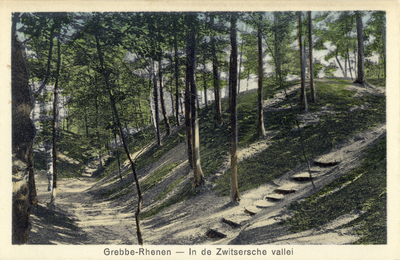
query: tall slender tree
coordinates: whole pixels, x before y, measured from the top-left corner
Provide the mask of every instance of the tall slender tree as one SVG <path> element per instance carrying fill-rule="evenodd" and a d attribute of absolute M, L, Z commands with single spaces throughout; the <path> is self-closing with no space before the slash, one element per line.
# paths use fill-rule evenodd
<path fill-rule="evenodd" d="M 178 126 L 180 125 L 179 114 L 179 67 L 178 50 L 177 31 L 177 29 L 178 17 L 175 17 L 173 24 L 173 28 L 174 48 L 174 67 L 175 89 L 175 110 L 176 116 L 175 114 L 176 120 L 176 125 Z"/>
<path fill-rule="evenodd" d="M 311 102 L 314 103 L 316 102 L 316 95 L 314 83 L 313 63 L 313 47 L 312 30 L 312 26 L 311 11 L 308 11 L 308 37 L 309 49 L 308 47 L 309 55 L 309 81 L 311 93 Z"/>
<path fill-rule="evenodd" d="M 158 62 L 158 66 L 159 76 L 158 75 L 159 84 L 160 98 L 161 110 L 163 115 L 164 123 L 166 131 L 166 135 L 169 136 L 170 134 L 170 126 L 168 116 L 166 110 L 164 99 L 163 86 L 163 78 L 161 70 L 161 61 Z"/>
<path fill-rule="evenodd" d="M 357 75 L 355 80 L 354 83 L 363 84 L 365 80 L 364 65 L 364 53 L 363 34 L 362 13 L 360 12 L 356 12 L 355 14 L 356 18 L 357 38 Z"/>
<path fill-rule="evenodd" d="M 135 166 L 130 154 L 129 149 L 124 136 L 122 127 L 114 96 L 111 90 L 111 86 L 109 80 L 109 74 L 105 67 L 103 56 L 100 43 L 99 34 L 100 29 L 99 17 L 97 16 L 94 21 L 94 27 L 92 33 L 95 36 L 97 53 L 99 61 L 99 66 L 101 73 L 104 78 L 105 86 L 106 86 L 106 90 L 109 96 L 110 105 L 114 114 L 116 122 L 120 135 L 124 149 L 131 166 L 132 171 L 136 185 L 138 196 L 138 203 L 137 210 L 135 215 L 137 236 L 139 245 L 143 245 L 143 240 L 140 227 L 140 215 L 143 199 L 138 179 Z"/>
<path fill-rule="evenodd" d="M 214 91 L 215 101 L 216 121 L 217 126 L 221 126 L 222 124 L 222 111 L 221 106 L 220 91 L 219 86 L 218 65 L 218 60 L 216 54 L 216 46 L 215 32 L 213 28 L 214 26 L 214 14 L 210 14 L 210 21 L 211 27 L 213 31 L 212 35 L 211 44 L 212 65 L 213 69 L 213 77 Z"/>
<path fill-rule="evenodd" d="M 190 124 L 192 135 L 192 147 L 193 151 L 192 156 L 193 156 L 192 160 L 194 175 L 193 183 L 193 187 L 197 187 L 204 184 L 204 179 L 202 170 L 201 166 L 200 151 L 199 128 L 197 114 L 197 110 L 195 104 L 196 100 L 197 90 L 194 75 L 195 75 L 196 53 L 195 21 L 194 22 L 195 18 L 190 15 L 188 18 L 189 22 L 189 31 L 187 42 L 187 66 L 188 68 L 187 79 L 189 87 L 190 99 Z"/>
<path fill-rule="evenodd" d="M 305 69 L 303 55 L 304 55 L 303 51 L 302 42 L 302 12 L 298 11 L 300 12 L 297 12 L 298 22 L 298 43 L 300 58 L 300 70 L 301 90 L 301 105 L 303 110 L 307 111 L 308 109 L 307 99 L 306 95 L 305 78 Z"/>
<path fill-rule="evenodd" d="M 229 79 L 229 88 L 230 110 L 230 153 L 231 169 L 230 196 L 232 201 L 236 202 L 240 200 L 238 185 L 237 158 L 237 145 L 238 141 L 237 138 L 238 134 L 237 123 L 237 113 L 236 109 L 237 97 L 237 47 L 236 32 L 237 14 L 232 12 L 230 19 L 230 30 L 231 52 L 230 58 Z"/>
<path fill-rule="evenodd" d="M 257 118 L 258 124 L 258 133 L 259 137 L 265 136 L 265 130 L 263 116 L 263 79 L 264 75 L 263 66 L 263 61 L 262 56 L 263 58 L 262 41 L 262 15 L 260 15 L 259 18 L 259 22 L 257 31 L 257 35 L 258 57 L 258 87 L 257 91 L 258 95 L 258 120 Z"/>
<path fill-rule="evenodd" d="M 55 204 L 57 188 L 57 133 L 57 92 L 60 73 L 61 59 L 61 46 L 60 41 L 61 40 L 57 39 L 57 61 L 56 78 L 54 87 L 53 102 L 53 115 L 52 138 L 52 158 L 53 174 L 52 179 L 53 177 L 52 186 L 52 192 L 50 204 L 54 205 Z"/>

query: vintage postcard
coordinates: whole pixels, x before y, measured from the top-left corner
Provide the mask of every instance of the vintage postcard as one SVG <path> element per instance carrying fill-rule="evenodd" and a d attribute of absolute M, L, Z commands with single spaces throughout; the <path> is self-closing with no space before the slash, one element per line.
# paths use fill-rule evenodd
<path fill-rule="evenodd" d="M 43 1 L 1 1 L 1 59 L 2 72 L 1 119 L 3 173 L 1 177 L 0 259 L 282 259 L 400 259 L 399 186 L 399 3 L 394 1 Z"/>

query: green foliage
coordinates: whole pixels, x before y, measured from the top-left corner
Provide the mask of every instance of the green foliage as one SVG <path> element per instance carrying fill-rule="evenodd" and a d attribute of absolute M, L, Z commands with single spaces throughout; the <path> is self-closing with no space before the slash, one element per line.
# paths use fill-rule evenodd
<path fill-rule="evenodd" d="M 319 73 L 324 67 L 321 63 L 317 62 L 313 64 L 313 77 L 316 78 L 317 78 Z"/>
<path fill-rule="evenodd" d="M 166 195 L 167 194 L 173 189 L 182 181 L 185 176 L 181 176 L 180 178 L 175 181 L 175 182 L 170 185 L 159 194 L 156 198 L 156 200 L 162 200 Z"/>
<path fill-rule="evenodd" d="M 336 84 L 330 83 L 317 83 L 316 88 L 319 100 L 318 104 L 333 106 L 337 114 L 333 115 L 322 116 L 318 125 L 309 126 L 302 129 L 301 133 L 304 140 L 305 147 L 308 158 L 312 158 L 329 150 L 337 143 L 342 141 L 360 132 L 365 131 L 380 124 L 385 122 L 385 98 L 370 96 L 365 96 L 358 100 L 353 98 L 354 92 L 344 90 L 346 83 L 340 83 Z M 238 182 L 241 191 L 251 189 L 276 178 L 300 164 L 304 162 L 298 131 L 291 131 L 295 126 L 291 110 L 285 110 L 285 111 L 266 113 L 264 118 L 265 122 L 266 131 L 280 131 L 278 135 L 272 139 L 273 142 L 269 148 L 256 157 L 242 162 L 238 164 Z M 220 195 L 228 196 L 229 192 L 230 171 L 217 181 L 217 189 Z M 353 112 L 346 111 L 352 106 L 365 103 L 366 102 L 371 103 L 370 110 L 361 110 Z M 289 95 L 292 104 L 300 103 L 300 93 Z M 320 105 L 310 104 L 310 111 L 317 111 Z M 295 108 L 295 117 L 303 112 L 300 108 Z M 279 103 L 278 107 L 287 105 L 289 101 Z M 313 144 L 311 147 L 306 144 Z"/>
<path fill-rule="evenodd" d="M 141 190 L 143 193 L 145 192 L 156 185 L 170 172 L 178 165 L 179 165 L 180 162 L 174 162 L 176 163 L 171 163 L 164 166 L 157 170 L 149 176 L 143 180 L 140 184 L 141 184 Z"/>
<path fill-rule="evenodd" d="M 337 69 L 338 68 L 334 65 L 330 65 L 324 68 L 324 72 L 325 76 L 332 77 L 334 77 L 333 71 L 334 73 Z"/>
<path fill-rule="evenodd" d="M 163 141 L 162 146 L 155 146 L 146 153 L 139 157 L 135 162 L 136 165 L 138 170 L 152 163 L 157 161 L 165 154 L 173 148 L 185 140 L 184 130 L 186 129 L 182 128 L 180 130 L 175 133 L 176 134 L 171 135 Z"/>
<path fill-rule="evenodd" d="M 47 92 L 43 95 L 38 95 L 36 99 L 37 102 L 49 102 L 51 101 L 54 94 L 53 92 Z M 52 114 L 52 111 L 51 112 Z"/>
<path fill-rule="evenodd" d="M 144 219 L 152 216 L 158 213 L 164 209 L 172 205 L 188 199 L 196 195 L 201 191 L 193 189 L 192 190 L 192 185 L 193 184 L 189 183 L 183 187 L 178 193 L 171 198 L 165 202 L 155 207 L 148 211 L 141 213 L 140 218 L 140 219 Z"/>
<path fill-rule="evenodd" d="M 84 170 L 85 166 L 85 165 L 80 163 L 78 164 L 69 163 L 69 162 L 62 160 L 57 160 L 57 174 L 58 178 L 72 178 L 81 177 L 82 175 L 82 171 Z"/>
<path fill-rule="evenodd" d="M 154 140 L 154 131 L 152 127 L 148 127 L 133 135 L 126 138 L 127 145 L 130 152 L 132 154 L 142 149 L 147 145 Z M 114 154 L 107 160 L 102 171 L 99 172 L 97 179 L 101 179 L 109 175 L 118 170 L 118 163 L 117 154 L 119 154 L 120 161 L 121 165 L 126 159 L 127 161 L 125 150 L 121 147 L 115 150 L 114 149 Z M 119 176 L 116 176 L 115 179 L 119 179 Z"/>
<path fill-rule="evenodd" d="M 366 81 L 374 85 L 381 87 L 386 87 L 386 78 L 368 78 L 367 76 Z"/>
<path fill-rule="evenodd" d="M 33 152 L 33 161 L 34 169 L 37 171 L 46 170 L 46 154 L 44 153 Z"/>

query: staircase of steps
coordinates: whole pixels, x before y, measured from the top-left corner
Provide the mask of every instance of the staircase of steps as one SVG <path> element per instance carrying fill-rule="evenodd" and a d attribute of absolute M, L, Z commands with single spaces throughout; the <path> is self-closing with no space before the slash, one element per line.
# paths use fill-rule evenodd
<path fill-rule="evenodd" d="M 236 212 L 228 216 L 223 217 L 208 230 L 205 235 L 210 238 L 215 239 L 223 239 L 236 229 L 242 228 L 249 222 L 251 218 L 259 212 L 274 206 L 281 202 L 295 193 L 312 180 L 320 178 L 329 173 L 330 170 L 338 164 L 338 162 L 314 162 L 314 166 L 310 167 L 310 172 L 302 172 L 292 175 L 290 179 L 284 182 L 275 189 L 274 189 L 272 193 L 267 194 L 263 199 L 257 200 L 243 209 L 241 212 Z"/>

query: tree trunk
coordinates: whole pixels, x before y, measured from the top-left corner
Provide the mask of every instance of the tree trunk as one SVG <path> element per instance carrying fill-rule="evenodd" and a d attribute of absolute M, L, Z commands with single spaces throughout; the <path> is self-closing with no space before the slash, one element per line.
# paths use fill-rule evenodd
<path fill-rule="evenodd" d="M 52 167 L 53 165 L 53 177 L 52 194 L 50 204 L 55 204 L 56 195 L 57 189 L 57 151 L 56 147 L 57 131 L 57 98 L 57 92 L 58 82 L 60 71 L 61 59 L 60 42 L 61 41 L 57 40 L 58 57 L 57 64 L 56 79 L 54 89 L 53 111 L 53 118 L 52 139 L 52 146 L 53 144 L 52 151 L 53 155 L 52 156 L 53 162 Z"/>
<path fill-rule="evenodd" d="M 150 115 L 150 119 L 151 123 L 153 126 L 155 134 L 156 139 L 158 140 L 157 127 L 155 121 L 155 115 L 154 106 L 152 105 L 153 95 L 153 89 L 151 85 L 151 93 L 149 99 Z M 149 83 L 150 85 L 152 84 L 152 80 L 150 78 Z"/>
<path fill-rule="evenodd" d="M 279 44 L 278 41 L 277 37 L 278 37 L 277 29 L 278 23 L 278 16 L 277 12 L 274 12 L 274 41 L 275 55 L 276 73 L 276 80 L 278 83 L 278 75 L 280 70 L 279 63 L 278 45 Z"/>
<path fill-rule="evenodd" d="M 242 57 L 243 51 L 240 52 L 239 66 L 238 79 L 239 77 L 238 84 L 238 95 L 240 92 L 240 84 L 241 80 L 240 79 L 241 71 L 242 61 Z M 243 45 L 244 44 L 244 40 L 242 37 L 241 45 Z"/>
<path fill-rule="evenodd" d="M 336 49 L 335 54 L 335 58 L 341 70 L 344 77 L 346 77 L 346 75 L 345 71 L 342 66 L 340 60 L 338 58 L 338 49 Z"/>
<path fill-rule="evenodd" d="M 308 109 L 307 99 L 306 97 L 305 78 L 305 72 L 303 59 L 302 44 L 302 38 L 301 40 L 302 34 L 301 35 L 302 29 L 302 23 L 301 12 L 297 12 L 298 20 L 298 41 L 300 57 L 300 68 L 301 88 L 301 105 L 303 110 L 307 111 Z"/>
<path fill-rule="evenodd" d="M 384 78 L 386 78 L 386 16 L 385 14 L 383 18 L 382 39 L 383 49 L 384 69 Z"/>
<path fill-rule="evenodd" d="M 231 46 L 230 65 L 229 78 L 230 118 L 230 150 L 231 172 L 231 179 L 230 196 L 232 201 L 235 202 L 240 200 L 238 185 L 237 158 L 237 115 L 236 111 L 237 91 L 237 54 L 236 31 L 236 23 L 237 21 L 236 14 L 231 14 L 231 27 L 230 34 Z"/>
<path fill-rule="evenodd" d="M 194 167 L 193 154 L 193 150 L 192 143 L 193 145 L 192 135 L 193 137 L 191 122 L 191 96 L 189 80 L 189 64 L 187 64 L 186 72 L 185 89 L 185 98 L 184 102 L 185 106 L 185 112 L 184 110 L 185 116 L 185 131 L 187 143 L 187 147 L 188 157 L 189 163 L 192 168 L 196 168 Z"/>
<path fill-rule="evenodd" d="M 349 53 L 350 55 L 349 51 L 348 44 L 347 42 L 347 54 L 348 60 L 347 58 L 349 68 L 350 76 L 353 81 L 353 79 L 352 70 L 350 60 L 350 58 Z"/>
<path fill-rule="evenodd" d="M 265 130 L 263 116 L 263 67 L 262 52 L 263 54 L 262 47 L 262 37 L 261 26 L 259 26 L 258 30 L 258 34 L 257 38 L 258 42 L 258 91 L 258 120 L 257 118 L 258 124 L 258 133 L 259 137 L 265 136 Z M 260 15 L 260 24 L 262 19 Z"/>
<path fill-rule="evenodd" d="M 175 81 L 175 105 L 176 121 L 176 125 L 178 126 L 180 125 L 179 118 L 179 103 L 178 105 L 179 99 L 179 70 L 178 51 L 177 40 L 177 36 L 176 32 L 177 30 L 176 25 L 177 27 L 177 22 L 178 21 L 174 20 L 174 61 L 175 69 L 174 73 Z"/>
<path fill-rule="evenodd" d="M 217 126 L 222 126 L 222 111 L 221 106 L 220 91 L 219 86 L 218 67 L 216 54 L 215 45 L 215 37 L 212 37 L 211 42 L 212 56 L 213 76 L 214 89 L 215 101 L 216 118 L 216 122 Z M 214 25 L 214 15 L 211 15 L 210 20 L 211 27 L 215 26 Z"/>
<path fill-rule="evenodd" d="M 139 183 L 134 163 L 132 159 L 127 145 L 123 134 L 123 130 L 120 121 L 114 98 L 111 92 L 108 76 L 104 68 L 104 63 L 98 36 L 96 34 L 96 43 L 97 49 L 100 65 L 101 72 L 104 77 L 106 85 L 110 100 L 110 103 L 113 110 L 116 121 L 120 134 L 122 141 L 123 146 L 131 166 L 132 171 L 136 185 L 137 190 L 138 194 L 138 206 L 135 217 L 136 221 L 137 234 L 138 240 L 139 245 L 143 245 L 143 241 L 140 228 L 140 223 L 139 219 L 143 198 L 141 192 Z"/>
<path fill-rule="evenodd" d="M 155 110 L 154 117 L 156 127 L 156 131 L 158 147 L 162 145 L 161 142 L 159 124 L 159 111 L 158 102 L 157 83 L 157 79 L 155 75 L 154 68 L 154 60 L 153 62 L 153 71 L 154 75 L 153 84 L 153 89 L 154 107 L 155 107 L 154 110 Z"/>
<path fill-rule="evenodd" d="M 30 209 L 31 205 L 37 205 L 37 197 L 32 157 L 32 148 L 35 135 L 34 130 L 34 126 L 29 116 L 31 109 L 31 104 L 29 86 L 29 80 L 27 71 L 20 46 L 16 36 L 12 34 L 12 45 L 11 68 L 12 77 L 11 81 L 12 111 L 12 175 L 13 184 L 12 199 L 12 244 L 22 244 L 28 242 Z"/>
<path fill-rule="evenodd" d="M 193 187 L 197 187 L 203 185 L 204 181 L 200 158 L 200 151 L 199 130 L 197 114 L 197 110 L 195 106 L 197 91 L 196 85 L 194 77 L 195 73 L 196 44 L 196 39 L 194 33 L 193 28 L 187 40 L 188 49 L 187 57 L 188 63 L 188 74 L 187 83 L 190 87 L 190 108 L 192 137 L 192 150 L 193 148 L 192 159 L 194 174 Z"/>
<path fill-rule="evenodd" d="M 158 65 L 159 75 L 159 82 L 160 100 L 161 106 L 164 122 L 165 127 L 166 131 L 166 135 L 169 136 L 170 134 L 170 127 L 168 117 L 165 106 L 163 90 L 163 82 L 161 70 L 161 61 L 159 61 L 159 67 Z"/>
<path fill-rule="evenodd" d="M 357 37 L 357 45 L 358 49 L 357 56 L 357 75 L 356 79 L 353 83 L 363 84 L 365 80 L 364 65 L 364 55 L 363 34 L 363 28 L 361 14 L 360 12 L 356 12 L 356 17 Z"/>
<path fill-rule="evenodd" d="M 311 11 L 308 11 L 308 29 L 309 35 L 308 33 L 309 51 L 309 76 L 311 95 L 311 101 L 312 103 L 316 103 L 316 95 L 314 83 L 313 66 L 313 57 L 312 53 L 313 49 L 312 32 L 312 28 Z"/>
<path fill-rule="evenodd" d="M 174 95 L 171 91 L 170 93 L 171 104 L 172 112 L 172 116 L 175 116 L 175 108 Z M 171 88 L 172 90 L 172 85 Z M 178 120 L 177 118 L 176 120 Z"/>
<path fill-rule="evenodd" d="M 205 106 L 207 109 L 208 105 L 207 92 L 206 77 L 206 68 L 205 59 L 204 57 L 204 62 L 203 66 L 204 72 L 203 82 L 204 90 L 204 100 Z"/>

